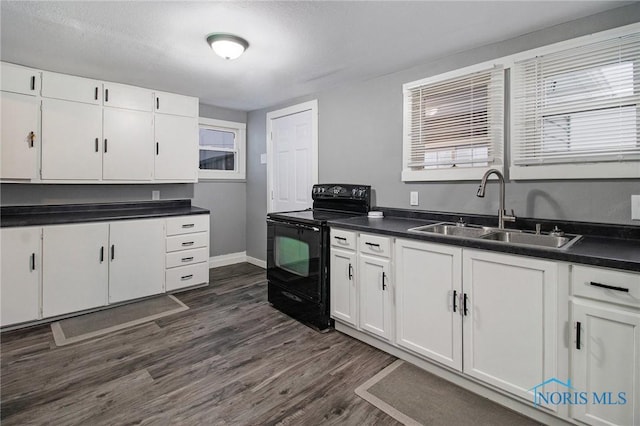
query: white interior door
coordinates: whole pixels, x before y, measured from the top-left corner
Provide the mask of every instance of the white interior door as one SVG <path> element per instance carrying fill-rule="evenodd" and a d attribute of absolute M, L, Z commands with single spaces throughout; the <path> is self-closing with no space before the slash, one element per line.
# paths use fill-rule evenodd
<path fill-rule="evenodd" d="M 269 211 L 285 211 L 306 209 L 312 207 L 311 190 L 313 184 L 317 183 L 317 102 L 314 101 L 267 114 L 270 138 L 268 145 L 269 189 L 270 198 Z"/>

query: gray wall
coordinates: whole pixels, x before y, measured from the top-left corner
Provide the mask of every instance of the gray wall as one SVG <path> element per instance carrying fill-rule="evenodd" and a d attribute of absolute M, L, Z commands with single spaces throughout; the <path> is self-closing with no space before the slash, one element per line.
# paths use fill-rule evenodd
<path fill-rule="evenodd" d="M 404 208 L 416 208 L 409 206 L 409 191 L 419 191 L 420 210 L 494 214 L 498 209 L 498 189 L 491 183 L 484 200 L 474 196 L 479 182 L 438 182 L 405 184 L 401 182 L 402 154 L 402 84 L 430 76 L 560 41 L 640 21 L 640 4 L 629 6 L 567 23 L 512 39 L 457 54 L 371 80 L 311 95 L 269 108 L 250 112 L 248 118 L 247 255 L 265 260 L 266 248 L 266 165 L 259 165 L 259 156 L 266 151 L 266 116 L 267 112 L 316 98 L 319 104 L 319 182 L 337 182 L 371 184 L 375 190 L 376 204 L 380 206 Z M 513 208 L 517 216 L 627 224 L 632 223 L 630 219 L 630 194 L 640 194 L 640 180 L 535 181 L 508 182 L 506 190 L 506 208 Z"/>
<path fill-rule="evenodd" d="M 231 253 L 244 252 L 246 248 L 246 237 L 245 216 L 247 195 L 246 190 L 246 181 L 207 180 L 209 181 L 201 181 L 194 185 L 192 204 L 196 206 L 209 209 L 211 213 L 210 220 L 210 256 L 217 256 Z M 247 123 L 247 112 L 222 108 L 204 104 L 200 104 L 200 116 L 210 118 Z"/>

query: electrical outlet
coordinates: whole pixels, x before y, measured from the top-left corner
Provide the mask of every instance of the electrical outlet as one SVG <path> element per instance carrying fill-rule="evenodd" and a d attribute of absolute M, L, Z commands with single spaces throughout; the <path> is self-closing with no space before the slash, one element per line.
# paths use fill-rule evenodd
<path fill-rule="evenodd" d="M 411 191 L 410 194 L 410 205 L 413 206 L 417 206 L 419 205 L 418 196 L 418 192 L 416 191 Z"/>
<path fill-rule="evenodd" d="M 152 190 L 152 200 L 159 200 L 160 198 L 160 191 L 158 190 Z"/>
<path fill-rule="evenodd" d="M 640 220 L 640 195 L 632 195 L 631 198 L 631 219 L 634 220 Z"/>

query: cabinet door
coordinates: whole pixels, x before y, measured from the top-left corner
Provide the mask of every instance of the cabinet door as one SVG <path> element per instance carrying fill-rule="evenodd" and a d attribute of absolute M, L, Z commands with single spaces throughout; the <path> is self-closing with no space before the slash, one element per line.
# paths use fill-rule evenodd
<path fill-rule="evenodd" d="M 39 92 L 40 88 L 40 72 L 37 70 L 2 62 L 0 65 L 0 90 L 23 94 L 32 96 L 36 96 Z"/>
<path fill-rule="evenodd" d="M 43 317 L 48 317 L 106 305 L 108 289 L 108 235 L 109 225 L 105 223 L 46 226 L 43 231 L 43 299 L 42 303 Z"/>
<path fill-rule="evenodd" d="M 198 98 L 164 92 L 155 91 L 155 111 L 158 113 L 184 116 L 191 117 L 198 117 L 199 113 L 199 109 Z"/>
<path fill-rule="evenodd" d="M 164 248 L 165 232 L 163 219 L 149 219 L 145 220 L 111 222 L 110 227 L 109 266 L 109 302 L 113 303 L 160 293 L 164 292 L 165 266 L 165 252 Z"/>
<path fill-rule="evenodd" d="M 462 371 L 462 320 L 459 303 L 462 287 L 462 248 L 398 239 L 396 243 L 396 266 L 395 270 L 396 296 L 396 340 L 397 344 L 418 354 L 458 370 Z"/>
<path fill-rule="evenodd" d="M 102 83 L 99 81 L 80 77 L 44 71 L 42 73 L 42 89 L 41 93 L 43 97 L 100 105 L 102 101 Z"/>
<path fill-rule="evenodd" d="M 571 413 L 573 418 L 590 425 L 640 425 L 640 313 L 634 313 L 616 309 L 614 305 L 597 305 L 573 301 L 572 306 L 573 329 L 572 350 L 572 383 L 577 392 L 587 392 L 588 403 L 583 405 L 571 405 Z M 579 343 L 577 334 L 578 326 L 580 330 Z"/>
<path fill-rule="evenodd" d="M 356 290 L 356 257 L 355 252 L 333 248 L 330 250 L 330 294 L 331 316 L 335 319 L 354 326 L 357 326 L 356 299 L 357 295 Z"/>
<path fill-rule="evenodd" d="M 155 138 L 156 142 L 155 171 L 155 180 L 169 180 L 196 181 L 198 165 L 198 125 L 197 118 L 175 116 L 160 114 L 155 114 Z"/>
<path fill-rule="evenodd" d="M 153 131 L 153 118 L 151 112 L 147 112 L 110 108 L 104 108 L 103 115 L 104 119 L 103 162 L 103 172 L 102 177 L 106 180 L 151 180 L 153 173 L 154 150 Z"/>
<path fill-rule="evenodd" d="M 150 90 L 138 87 L 108 82 L 103 83 L 104 96 L 103 97 L 105 106 L 151 112 L 153 111 L 153 92 Z"/>
<path fill-rule="evenodd" d="M 369 332 L 388 340 L 391 338 L 391 331 L 392 325 L 391 310 L 392 302 L 390 280 L 390 260 L 366 255 L 358 254 L 359 302 L 359 322 L 361 329 Z"/>
<path fill-rule="evenodd" d="M 463 279 L 467 310 L 463 318 L 463 364 L 465 373 L 528 400 L 533 401 L 533 387 L 557 375 L 557 292 L 558 278 L 557 265 L 553 262 L 529 258 L 468 250 L 463 250 Z M 555 391 L 555 385 L 551 383 L 541 391 Z"/>
<path fill-rule="evenodd" d="M 34 96 L 5 92 L 0 92 L 1 116 L 0 153 L 1 161 L 0 171 L 2 179 L 30 179 L 35 178 L 37 169 L 36 140 L 39 136 L 38 125 L 39 101 Z"/>
<path fill-rule="evenodd" d="M 66 101 L 47 99 L 42 99 L 42 179 L 94 180 L 99 180 L 102 175 L 102 107 L 98 106 Z"/>
<path fill-rule="evenodd" d="M 39 318 L 40 296 L 41 248 L 41 228 L 4 228 L 0 230 L 1 248 L 1 263 L 0 290 L 1 296 L 0 325 L 4 326 L 37 319 Z"/>

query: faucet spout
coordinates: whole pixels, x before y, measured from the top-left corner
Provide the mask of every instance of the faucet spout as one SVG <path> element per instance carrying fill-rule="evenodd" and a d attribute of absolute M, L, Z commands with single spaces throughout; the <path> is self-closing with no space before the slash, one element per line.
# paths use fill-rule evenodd
<path fill-rule="evenodd" d="M 498 215 L 498 229 L 504 229 L 504 222 L 509 221 L 514 222 L 517 218 L 513 215 L 507 215 L 505 209 L 505 183 L 503 174 L 499 170 L 495 169 L 489 169 L 483 176 L 479 187 L 477 191 L 477 196 L 482 198 L 485 194 L 486 186 L 489 176 L 493 174 L 497 176 L 500 187 L 500 197 L 499 199 L 500 203 Z"/>

